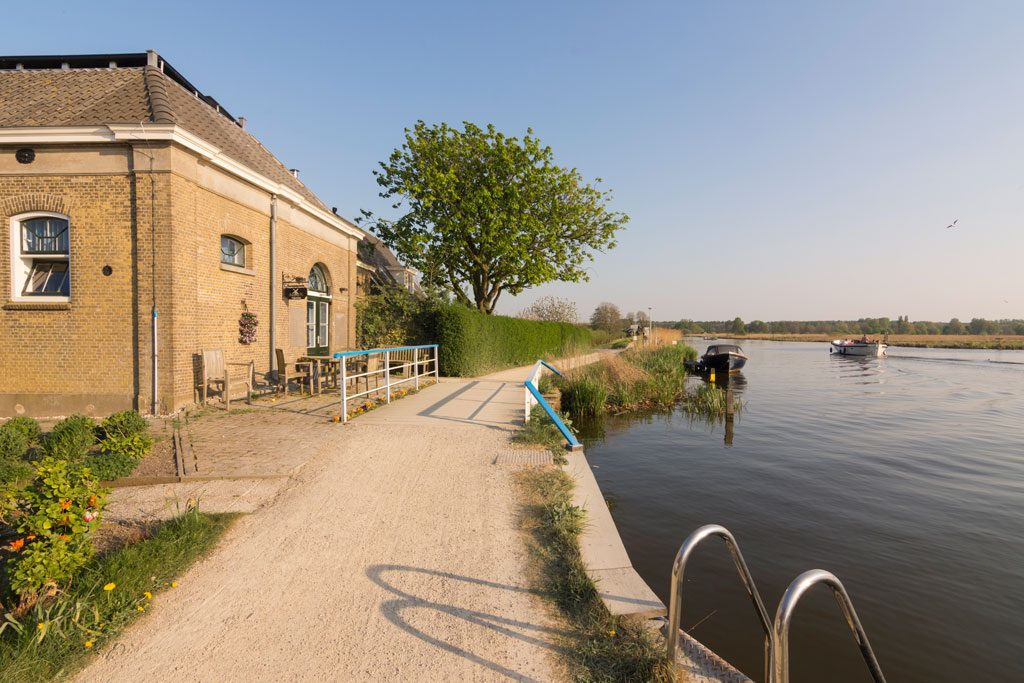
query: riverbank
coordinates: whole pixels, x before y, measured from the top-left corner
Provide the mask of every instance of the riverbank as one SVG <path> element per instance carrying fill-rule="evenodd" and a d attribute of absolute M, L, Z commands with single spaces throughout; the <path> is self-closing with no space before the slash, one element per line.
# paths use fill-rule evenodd
<path fill-rule="evenodd" d="M 890 334 L 888 340 L 890 346 L 922 348 L 1017 350 L 1024 349 L 1024 335 L 912 335 Z M 743 339 L 792 342 L 822 342 L 827 343 L 838 338 L 846 338 L 852 336 L 837 334 L 789 334 L 749 333 L 744 335 L 722 335 L 716 338 L 744 340 Z M 880 337 L 873 334 L 872 338 Z"/>

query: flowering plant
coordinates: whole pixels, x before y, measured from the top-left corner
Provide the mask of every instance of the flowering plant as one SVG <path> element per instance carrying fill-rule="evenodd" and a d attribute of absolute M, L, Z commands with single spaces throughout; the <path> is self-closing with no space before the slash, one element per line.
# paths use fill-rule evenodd
<path fill-rule="evenodd" d="M 93 554 L 90 536 L 99 527 L 107 493 L 87 468 L 81 468 L 61 459 L 47 457 L 37 464 L 33 480 L 23 488 L 9 492 L 0 504 L 0 520 L 20 534 L 8 547 L 18 555 L 7 563 L 11 588 L 32 602 L 43 590 L 54 590 L 73 575 Z"/>
<path fill-rule="evenodd" d="M 241 314 L 239 322 L 239 341 L 243 344 L 250 344 L 256 341 L 256 329 L 258 326 L 258 320 L 256 314 L 247 312 Z"/>

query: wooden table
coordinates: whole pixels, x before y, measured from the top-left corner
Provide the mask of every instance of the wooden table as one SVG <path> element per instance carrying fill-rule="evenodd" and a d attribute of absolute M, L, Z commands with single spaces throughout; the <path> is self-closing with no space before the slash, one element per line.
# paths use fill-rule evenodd
<path fill-rule="evenodd" d="M 336 365 L 341 359 L 336 359 L 331 355 L 306 355 L 298 359 L 302 362 L 312 362 L 314 370 L 311 382 L 316 384 L 316 394 L 322 394 L 323 378 L 334 377 L 335 387 L 337 384 L 337 374 L 331 371 L 331 366 Z"/>

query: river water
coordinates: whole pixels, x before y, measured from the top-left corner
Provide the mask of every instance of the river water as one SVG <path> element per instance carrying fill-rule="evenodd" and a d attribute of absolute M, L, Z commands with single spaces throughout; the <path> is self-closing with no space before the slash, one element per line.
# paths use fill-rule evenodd
<path fill-rule="evenodd" d="M 702 524 L 719 523 L 730 529 L 737 539 L 771 616 L 790 581 L 805 570 L 822 567 L 842 579 L 890 683 L 1024 681 L 1024 352 L 895 348 L 883 359 L 851 359 L 828 355 L 828 344 L 740 341 L 751 359 L 732 387 L 745 404 L 728 435 L 724 426 L 691 421 L 681 413 L 606 419 L 602 435 L 592 427 L 586 437 L 587 453 L 636 569 L 667 604 L 672 560 L 683 538 Z M 687 570 L 682 623 L 692 634 L 756 680 L 763 680 L 760 625 L 722 544 L 711 538 L 700 547 Z M 845 683 L 870 679 L 829 590 L 820 586 L 804 597 L 795 615 L 791 640 L 792 681 Z M 708 342 L 689 340 L 702 351 Z"/>

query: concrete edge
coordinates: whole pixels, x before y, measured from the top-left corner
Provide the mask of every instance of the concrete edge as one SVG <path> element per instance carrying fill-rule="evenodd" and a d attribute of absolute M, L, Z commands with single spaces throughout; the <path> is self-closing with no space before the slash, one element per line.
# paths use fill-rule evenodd
<path fill-rule="evenodd" d="M 566 453 L 566 464 L 562 467 L 574 480 L 573 503 L 587 512 L 587 524 L 580 538 L 580 547 L 582 558 L 589 574 L 598 586 L 598 591 L 610 613 L 617 615 L 644 619 L 666 615 L 667 608 L 634 569 L 610 512 L 583 450 Z"/>

